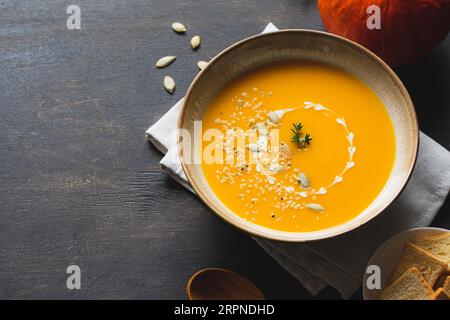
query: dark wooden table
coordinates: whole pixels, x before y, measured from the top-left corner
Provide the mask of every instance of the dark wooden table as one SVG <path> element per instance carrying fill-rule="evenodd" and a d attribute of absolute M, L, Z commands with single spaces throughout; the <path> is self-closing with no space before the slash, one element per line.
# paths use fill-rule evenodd
<path fill-rule="evenodd" d="M 71 2 L 59 0 L 21 1 L 0 1 L 0 208 L 0 298 L 51 298 L 74 299 L 84 298 L 157 299 L 185 298 L 184 287 L 189 276 L 199 268 L 216 266 L 230 268 L 247 276 L 260 286 L 269 298 L 313 298 L 300 284 L 259 248 L 253 240 L 215 217 L 198 199 L 167 177 L 159 168 L 160 153 L 145 140 L 144 131 L 180 99 L 197 71 L 195 61 L 208 60 L 225 47 L 240 39 L 260 32 L 269 20 L 281 28 L 307 28 L 323 30 L 314 0 L 266 0 L 232 1 L 186 0 L 178 1 L 121 0 L 76 1 L 82 12 L 81 30 L 68 30 L 66 8 Z M 448 39 L 419 63 L 397 70 L 414 99 L 423 131 L 446 147 L 450 148 L 450 96 L 449 91 L 450 43 Z M 179 20 L 186 24 L 190 35 L 199 34 L 204 42 L 195 54 L 189 47 L 189 36 L 176 35 L 170 28 L 171 22 Z M 82 274 L 82 290 L 66 290 L 66 267 L 71 264 L 80 265 Z M 169 54 L 178 55 L 178 60 L 166 70 L 154 70 L 156 58 Z M 166 94 L 160 83 L 167 72 L 177 80 L 177 90 L 173 96 Z M 435 222 L 439 225 L 448 221 L 450 205 L 448 200 Z M 334 290 L 326 289 L 318 298 L 339 298 Z"/>

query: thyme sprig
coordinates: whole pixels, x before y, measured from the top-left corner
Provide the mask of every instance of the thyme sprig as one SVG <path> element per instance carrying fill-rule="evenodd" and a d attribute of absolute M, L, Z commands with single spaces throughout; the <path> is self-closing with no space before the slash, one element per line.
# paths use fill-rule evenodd
<path fill-rule="evenodd" d="M 293 137 L 292 135 L 291 141 L 297 144 L 299 148 L 304 148 L 311 143 L 312 138 L 309 133 L 306 133 L 303 137 L 301 131 L 303 127 L 304 126 L 300 123 L 293 123 L 293 128 L 291 128 L 292 133 L 293 131 Z"/>

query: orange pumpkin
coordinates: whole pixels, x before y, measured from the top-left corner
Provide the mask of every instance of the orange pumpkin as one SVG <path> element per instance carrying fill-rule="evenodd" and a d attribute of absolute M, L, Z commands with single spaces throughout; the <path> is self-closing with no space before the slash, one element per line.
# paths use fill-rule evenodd
<path fill-rule="evenodd" d="M 320 14 L 327 30 L 332 33 L 345 37 L 362 45 L 376 53 L 390 65 L 394 67 L 414 62 L 429 52 L 446 37 L 450 29 L 450 0 L 318 0 L 318 6 Z M 368 6 L 377 5 L 380 9 L 380 15 L 381 29 L 368 29 L 367 24 L 367 19 L 373 15 L 372 11 L 367 12 Z"/>

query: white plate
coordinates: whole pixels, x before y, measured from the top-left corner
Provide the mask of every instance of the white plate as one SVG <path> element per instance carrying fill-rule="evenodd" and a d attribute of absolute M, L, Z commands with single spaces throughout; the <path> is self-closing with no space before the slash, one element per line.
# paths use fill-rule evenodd
<path fill-rule="evenodd" d="M 386 287 L 390 275 L 401 256 L 404 246 L 408 242 L 413 242 L 420 237 L 429 236 L 450 231 L 442 228 L 422 227 L 424 228 L 417 228 L 408 230 L 396 235 L 383 243 L 371 257 L 367 266 L 375 265 L 380 267 L 381 275 L 381 289 L 368 289 L 366 285 L 369 274 L 365 273 L 363 281 L 363 294 L 364 300 L 378 300 L 378 297 L 382 289 Z"/>

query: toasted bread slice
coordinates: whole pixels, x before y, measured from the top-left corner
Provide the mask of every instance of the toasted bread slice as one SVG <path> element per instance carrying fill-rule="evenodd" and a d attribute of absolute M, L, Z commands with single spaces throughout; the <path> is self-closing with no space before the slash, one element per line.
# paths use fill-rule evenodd
<path fill-rule="evenodd" d="M 441 260 L 436 258 L 423 249 L 411 243 L 407 243 L 404 248 L 401 258 L 396 267 L 391 275 L 390 281 L 391 283 L 396 280 L 410 268 L 413 267 L 417 268 L 421 273 L 429 284 L 429 285 L 433 287 L 437 279 L 442 272 L 446 270 L 447 266 L 447 263 Z"/>
<path fill-rule="evenodd" d="M 432 300 L 449 300 L 450 298 L 444 291 L 443 288 L 438 288 L 433 294 L 432 296 Z"/>
<path fill-rule="evenodd" d="M 447 276 L 447 277 L 443 285 L 443 289 L 446 294 L 450 297 L 450 276 Z"/>
<path fill-rule="evenodd" d="M 444 283 L 447 277 L 450 276 L 450 274 L 447 269 L 439 276 L 434 285 L 433 288 L 435 290 L 444 286 Z"/>
<path fill-rule="evenodd" d="M 415 241 L 414 244 L 424 249 L 433 255 L 437 258 L 446 262 L 447 262 L 447 269 L 450 270 L 450 232 L 444 232 L 437 235 L 420 238 Z"/>
<path fill-rule="evenodd" d="M 417 268 L 411 267 L 395 281 L 381 292 L 380 297 L 381 300 L 431 300 L 433 297 L 433 291 L 431 287 Z"/>

